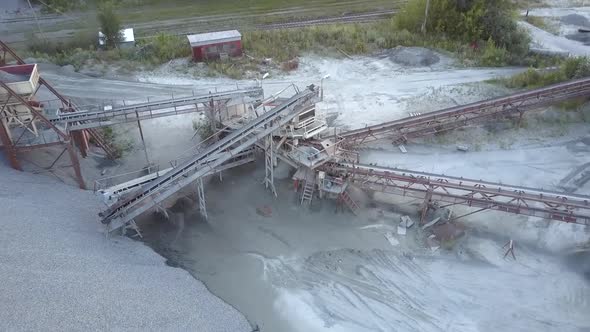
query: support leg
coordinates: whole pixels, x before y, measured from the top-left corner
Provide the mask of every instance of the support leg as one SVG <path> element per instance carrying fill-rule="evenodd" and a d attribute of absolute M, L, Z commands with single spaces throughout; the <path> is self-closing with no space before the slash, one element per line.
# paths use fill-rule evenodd
<path fill-rule="evenodd" d="M 145 155 L 147 165 L 149 168 L 150 162 L 148 155 L 147 148 L 145 143 L 144 136 L 140 120 L 137 120 L 140 137 L 142 142 L 143 148 Z M 138 119 L 139 117 L 138 112 L 136 110 L 136 115 Z"/>
<path fill-rule="evenodd" d="M 71 162 L 75 172 L 77 182 L 78 182 L 80 189 L 86 190 L 86 186 L 81 172 L 79 161 L 77 155 L 73 146 L 73 142 L 71 141 L 66 143 L 65 143 L 68 151 Z"/>
<path fill-rule="evenodd" d="M 273 194 L 277 197 L 277 193 L 274 184 L 274 163 L 273 142 L 272 135 L 268 135 L 265 139 L 265 177 L 264 181 L 266 189 L 270 188 Z"/>
<path fill-rule="evenodd" d="M 22 170 L 21 166 L 17 158 L 16 150 L 10 137 L 8 130 L 7 125 L 4 120 L 0 120 L 0 140 L 2 143 L 7 158 L 12 168 L 23 171 Z"/>
<path fill-rule="evenodd" d="M 87 157 L 87 152 L 88 148 L 84 141 L 85 137 L 84 132 L 81 130 L 77 131 L 72 131 L 70 134 L 71 137 L 75 142 L 78 147 L 79 150 L 82 157 L 85 158 Z"/>
<path fill-rule="evenodd" d="M 433 189 L 429 188 L 424 199 L 423 205 L 420 222 L 420 225 L 423 225 L 428 211 L 430 206 L 432 195 L 432 190 Z"/>
<path fill-rule="evenodd" d="M 206 209 L 206 204 L 205 199 L 203 181 L 200 177 L 197 181 L 197 192 L 199 203 L 199 210 L 205 219 L 208 219 L 208 217 Z"/>

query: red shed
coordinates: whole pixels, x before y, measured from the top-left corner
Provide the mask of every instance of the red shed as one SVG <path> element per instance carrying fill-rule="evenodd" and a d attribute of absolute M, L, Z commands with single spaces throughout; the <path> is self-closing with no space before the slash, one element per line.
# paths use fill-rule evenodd
<path fill-rule="evenodd" d="M 190 43 L 192 50 L 194 61 L 202 61 L 210 59 L 218 59 L 227 56 L 242 56 L 241 36 L 240 32 L 236 30 L 230 30 L 228 31 L 223 31 L 189 35 L 187 37 Z"/>

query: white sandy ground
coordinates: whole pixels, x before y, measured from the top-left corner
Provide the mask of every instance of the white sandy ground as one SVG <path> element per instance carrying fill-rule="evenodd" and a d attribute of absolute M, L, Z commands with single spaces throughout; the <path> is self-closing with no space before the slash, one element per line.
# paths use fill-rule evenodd
<path fill-rule="evenodd" d="M 429 67 L 408 68 L 394 63 L 387 57 L 356 57 L 352 59 L 328 59 L 315 56 L 302 57 L 299 69 L 289 74 L 277 74 L 265 80 L 263 84 L 267 95 L 275 93 L 290 83 L 294 83 L 301 87 L 311 84 L 319 85 L 323 76 L 330 75 L 323 83 L 325 87 L 325 96 L 324 111 L 338 114 L 335 125 L 352 129 L 408 116 L 407 109 L 408 103 L 427 96 L 442 87 L 454 87 L 512 75 L 522 71 L 522 68 L 457 68 L 452 65 L 452 61 L 441 55 L 441 62 Z M 141 81 L 163 84 L 193 85 L 197 88 L 204 88 L 217 85 L 226 87 L 237 82 L 225 79 L 197 79 L 189 77 L 183 77 L 182 73 L 163 71 L 139 76 Z M 475 98 L 487 97 L 483 88 Z M 249 81 L 237 81 L 241 84 L 247 84 Z"/>
<path fill-rule="evenodd" d="M 86 331 L 90 330 L 213 331 L 251 331 L 248 323 L 239 312 L 213 295 L 198 281 L 185 271 L 167 266 L 164 259 L 142 243 L 119 237 L 108 239 L 101 233 L 96 217 L 100 207 L 97 199 L 94 195 L 60 183 L 48 177 L 15 171 L 6 167 L 3 159 L 0 168 L 0 204 L 1 208 L 0 229 L 0 331 Z"/>
<path fill-rule="evenodd" d="M 534 26 L 527 22 L 520 21 L 519 25 L 525 28 L 529 33 L 532 39 L 532 46 L 539 49 L 559 53 L 564 53 L 573 56 L 586 56 L 590 54 L 590 48 L 582 43 L 577 41 L 568 39 L 562 36 L 557 36 Z"/>
<path fill-rule="evenodd" d="M 538 16 L 550 20 L 551 24 L 559 27 L 558 31 L 558 35 L 545 31 L 526 22 L 522 21 L 518 23 L 528 31 L 532 39 L 532 47 L 541 50 L 559 53 L 568 54 L 572 56 L 586 56 L 590 54 L 590 48 L 579 41 L 573 40 L 566 38 L 567 35 L 578 33 L 578 28 L 589 28 L 586 26 L 578 26 L 564 23 L 561 18 L 568 15 L 578 15 L 590 20 L 590 2 L 578 1 L 579 2 L 557 1 L 547 1 L 548 7 L 528 9 L 529 16 Z M 520 14 L 525 15 L 525 10 Z"/>
<path fill-rule="evenodd" d="M 499 213 L 478 214 L 464 220 L 484 235 L 470 234 L 468 240 L 454 251 L 432 255 L 412 236 L 402 238 L 388 233 L 394 222 L 372 217 L 353 218 L 347 214 L 334 214 L 333 206 L 327 203 L 308 212 L 298 206 L 289 182 L 277 182 L 280 198 L 274 199 L 261 187 L 262 168 L 246 168 L 234 171 L 241 176 L 226 175 L 223 185 L 206 185 L 210 224 L 193 215 L 186 218 L 186 225 L 175 242 L 179 229 L 169 226 L 146 228 L 146 234 L 155 248 L 202 280 L 211 291 L 233 305 L 263 331 L 388 331 L 393 330 L 472 331 L 522 330 L 571 331 L 589 327 L 588 282 L 564 265 L 562 256 L 541 252 L 538 247 L 558 253 L 588 240 L 588 231 L 560 226 L 549 229 L 541 222 Z M 456 69 L 447 60 L 427 68 L 404 68 L 384 58 L 363 57 L 341 60 L 304 57 L 299 70 L 287 75 L 273 76 L 263 82 L 268 94 L 293 81 L 301 85 L 318 82 L 323 75 L 330 74 L 331 78 L 325 81 L 326 97 L 321 109 L 337 115 L 334 124 L 351 129 L 404 117 L 410 112 L 425 112 L 505 94 L 505 90 L 480 81 L 520 72 L 519 68 L 485 69 Z M 385 158 L 392 164 L 434 171 L 430 163 L 445 173 L 459 172 L 488 180 L 510 181 L 520 179 L 516 175 L 503 179 L 503 174 L 511 172 L 510 163 L 521 165 L 517 170 L 526 185 L 542 186 L 566 175 L 568 170 L 587 159 L 583 156 L 555 146 L 561 143 L 548 139 L 524 154 L 503 152 L 482 142 L 482 152 L 456 156 L 452 145 L 442 148 L 411 146 L 407 156 L 391 152 L 376 156 L 380 164 Z M 166 69 L 141 77 L 143 83 L 87 79 L 74 80 L 59 74 L 48 77 L 58 90 L 75 97 L 88 98 L 88 90 L 103 98 L 139 97 L 147 92 L 162 95 L 171 91 L 208 88 L 236 83 L 228 79 L 195 79 Z M 184 150 L 190 146 L 192 116 L 142 122 L 153 158 L 158 159 Z M 510 236 L 518 239 L 517 262 L 503 261 L 501 247 Z M 266 204 L 273 208 L 273 218 L 261 218 L 254 208 Z M 131 165 L 141 166 L 143 154 L 137 150 L 128 158 Z M 414 214 L 417 201 L 403 204 Z M 543 173 L 557 172 L 545 182 Z M 541 152 L 549 152 L 551 158 L 542 159 Z M 533 142 L 513 145 L 515 150 Z M 136 135 L 136 128 L 129 126 L 129 134 Z M 435 153 L 442 159 L 439 167 Z M 536 158 L 528 164 L 526 158 Z"/>
<path fill-rule="evenodd" d="M 590 283 L 565 263 L 565 257 L 540 250 L 536 243 L 544 240 L 535 233 L 544 233 L 546 229 L 525 226 L 531 224 L 504 214 L 484 214 L 466 219 L 471 225 L 495 218 L 516 224 L 515 232 L 530 235 L 528 240 L 518 239 L 516 252 L 517 260 L 505 259 L 502 247 L 509 237 L 507 232 L 499 236 L 473 232 L 452 251 L 432 252 L 424 247 L 414 229 L 405 237 L 390 233 L 396 224 L 396 220 L 376 216 L 374 208 L 357 218 L 348 213 L 335 213 L 331 201 L 316 201 L 311 211 L 298 206 L 289 181 L 276 181 L 279 197 L 275 200 L 260 183 L 264 171 L 258 165 L 226 173 L 222 184 L 213 178 L 206 187 L 210 220 L 207 224 L 195 213 L 187 214 L 185 227 L 177 238 L 178 229 L 161 220 L 147 218 L 144 228 L 149 242 L 206 283 L 210 290 L 231 303 L 263 331 L 305 332 L 319 331 L 580 331 L 590 327 Z M 272 218 L 256 215 L 255 208 L 266 204 L 272 208 Z M 561 242 L 576 231 L 589 236 L 584 230 L 568 229 L 564 234 L 553 234 Z"/>

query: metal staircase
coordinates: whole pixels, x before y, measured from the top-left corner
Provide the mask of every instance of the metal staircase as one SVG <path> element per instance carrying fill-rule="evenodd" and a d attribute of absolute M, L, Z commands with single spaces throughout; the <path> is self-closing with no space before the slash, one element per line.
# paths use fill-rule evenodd
<path fill-rule="evenodd" d="M 311 206 L 312 201 L 314 192 L 315 190 L 315 185 L 314 181 L 306 180 L 304 184 L 304 186 L 301 197 L 301 205 L 306 205 Z"/>
<path fill-rule="evenodd" d="M 118 153 L 114 147 L 105 140 L 103 136 L 97 129 L 93 128 L 85 130 L 93 140 L 95 145 L 101 148 L 106 154 L 108 158 L 113 160 L 117 158 L 118 156 L 119 158 Z"/>
<path fill-rule="evenodd" d="M 348 207 L 353 214 L 357 215 L 358 213 L 359 207 L 357 203 L 351 198 L 346 189 L 339 195 L 339 201 L 342 205 L 342 203 Z"/>
<path fill-rule="evenodd" d="M 215 171 L 215 169 L 230 159 L 280 128 L 296 117 L 307 103 L 317 97 L 317 89 L 310 86 L 271 110 L 256 118 L 237 130 L 198 153 L 194 157 L 179 165 L 172 170 L 146 185 L 128 198 L 114 204 L 107 210 L 99 214 L 103 224 L 108 224 L 111 231 L 123 226 L 144 212 L 160 203 L 178 191 L 202 177 Z"/>

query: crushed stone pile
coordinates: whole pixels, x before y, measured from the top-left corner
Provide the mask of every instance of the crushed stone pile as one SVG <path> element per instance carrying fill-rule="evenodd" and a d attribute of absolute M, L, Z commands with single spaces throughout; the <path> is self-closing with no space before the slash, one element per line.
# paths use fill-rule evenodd
<path fill-rule="evenodd" d="M 164 259 L 142 243 L 120 237 L 106 238 L 95 218 L 100 208 L 98 201 L 91 192 L 85 192 L 58 182 L 52 178 L 15 171 L 6 167 L 0 157 L 0 204 L 2 211 L 0 226 L 0 325 L 1 331 L 48 330 L 56 331 L 89 330 L 137 330 L 232 331 L 251 331 L 249 324 L 239 312 L 209 292 L 202 283 L 183 270 L 167 266 Z"/>
<path fill-rule="evenodd" d="M 30 78 L 26 75 L 16 75 L 5 72 L 0 70 L 0 81 L 7 83 L 13 83 L 17 82 L 26 81 Z"/>
<path fill-rule="evenodd" d="M 425 48 L 415 47 L 396 47 L 390 51 L 390 59 L 395 63 L 406 66 L 429 66 L 437 63 L 440 61 L 440 57 L 431 50 Z"/>
<path fill-rule="evenodd" d="M 586 27 L 590 26 L 590 24 L 589 20 L 585 17 L 581 15 L 575 14 L 570 14 L 565 16 L 564 16 L 560 19 L 562 23 L 570 25 L 573 25 Z"/>

